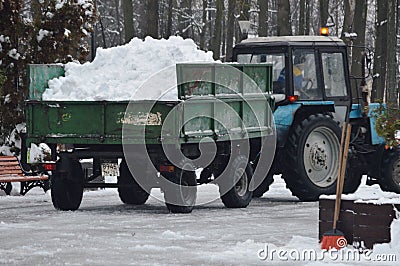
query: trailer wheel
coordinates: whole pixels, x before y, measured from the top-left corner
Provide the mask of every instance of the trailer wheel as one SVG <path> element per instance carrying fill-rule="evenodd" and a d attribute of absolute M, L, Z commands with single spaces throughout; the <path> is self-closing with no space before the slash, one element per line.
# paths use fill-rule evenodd
<path fill-rule="evenodd" d="M 382 190 L 387 191 L 398 193 L 400 193 L 400 160 L 399 151 L 390 152 L 385 152 L 383 156 L 384 156 L 383 162 L 382 173 L 381 177 L 379 180 L 379 184 L 382 189 Z"/>
<path fill-rule="evenodd" d="M 51 177 L 51 196 L 53 205 L 56 209 L 65 211 L 72 210 L 77 210 L 81 204 L 83 193 L 83 186 L 84 174 L 80 163 L 76 160 L 70 160 L 66 163 L 64 158 L 58 162 L 56 166 L 56 171 Z"/>
<path fill-rule="evenodd" d="M 140 186 L 136 181 L 130 171 L 125 160 L 122 160 L 120 167 L 120 175 L 118 178 L 117 183 L 119 196 L 122 202 L 126 204 L 141 205 L 145 203 L 149 197 L 149 193 Z"/>
<path fill-rule="evenodd" d="M 189 162 L 183 162 L 182 169 L 176 167 L 176 171 L 173 173 L 162 173 L 170 181 L 175 184 L 177 184 L 180 186 L 168 186 L 164 188 L 164 195 L 165 203 L 167 207 L 171 213 L 188 213 L 192 212 L 196 202 L 197 194 L 197 184 L 196 175 L 194 170 L 194 166 Z M 185 170 L 183 169 L 193 169 L 193 171 Z"/>
<path fill-rule="evenodd" d="M 312 115 L 302 121 L 294 128 L 289 136 L 285 149 L 284 164 L 282 176 L 293 195 L 304 201 L 312 201 L 317 200 L 321 194 L 334 194 L 336 190 L 336 182 L 338 173 L 340 138 L 341 131 L 339 126 L 330 116 L 321 114 Z"/>
<path fill-rule="evenodd" d="M 269 186 L 273 183 L 274 179 L 273 178 L 273 174 L 268 174 L 262 182 L 253 192 L 253 198 L 258 198 L 262 197 L 264 193 L 265 193 L 269 190 Z"/>
<path fill-rule="evenodd" d="M 253 170 L 250 164 L 245 156 L 238 156 L 233 162 L 231 166 L 228 166 L 230 171 L 229 175 L 232 177 L 232 181 L 236 182 L 231 189 L 224 194 L 222 190 L 221 191 L 222 186 L 218 186 L 223 204 L 228 208 L 243 208 L 247 207 L 250 202 L 252 198 L 253 192 L 249 190 L 249 186 L 251 179 L 253 175 Z"/>

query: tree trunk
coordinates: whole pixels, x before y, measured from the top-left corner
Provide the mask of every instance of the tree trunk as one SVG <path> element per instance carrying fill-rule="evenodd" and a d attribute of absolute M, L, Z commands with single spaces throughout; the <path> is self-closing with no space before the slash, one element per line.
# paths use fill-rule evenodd
<path fill-rule="evenodd" d="M 208 26 L 208 32 L 209 36 L 208 43 L 208 48 L 209 50 L 213 50 L 213 22 L 212 24 L 213 18 L 211 10 L 210 10 L 207 12 Z M 211 6 L 211 0 L 208 0 L 208 2 L 207 6 L 210 8 Z"/>
<path fill-rule="evenodd" d="M 258 0 L 259 12 L 259 19 L 258 36 L 262 37 L 266 37 L 268 34 L 268 23 L 267 19 L 268 5 L 268 1 L 266 0 Z"/>
<path fill-rule="evenodd" d="M 397 36 L 400 36 L 400 0 L 397 0 Z M 400 98 L 400 68 L 397 68 L 397 98 L 399 102 Z M 398 38 L 397 43 L 397 57 L 398 63 L 399 65 L 400 55 L 400 38 Z"/>
<path fill-rule="evenodd" d="M 282 0 L 278 1 L 278 23 L 277 27 L 278 31 L 278 36 L 287 36 L 291 35 L 291 31 L 290 14 L 290 1 L 288 0 Z"/>
<path fill-rule="evenodd" d="M 164 37 L 166 38 L 172 35 L 172 25 L 173 17 L 172 19 L 173 13 L 173 0 L 168 0 L 168 5 L 167 18 L 167 22 L 166 33 Z"/>
<path fill-rule="evenodd" d="M 345 37 L 346 33 L 350 33 L 353 32 L 352 23 L 353 23 L 354 11 L 355 6 L 354 4 L 354 0 L 344 0 L 344 19 L 342 31 L 341 35 L 341 39 L 348 45 L 350 45 L 351 40 Z"/>
<path fill-rule="evenodd" d="M 352 54 L 351 75 L 354 77 L 362 77 L 362 62 L 361 62 L 363 58 L 362 53 L 362 49 L 355 47 L 358 46 L 365 46 L 365 38 L 366 24 L 367 8 L 367 4 L 365 0 L 356 0 L 355 10 L 354 17 L 354 30 L 357 34 L 357 38 L 353 42 L 354 47 Z M 352 86 L 352 93 L 353 97 L 357 96 L 361 96 L 361 90 L 355 86 Z"/>
<path fill-rule="evenodd" d="M 149 0 L 134 0 L 134 8 L 135 12 L 134 15 L 134 19 L 136 27 L 135 35 L 140 38 L 142 39 L 146 37 L 147 31 L 147 24 L 148 22 L 147 17 L 148 19 L 147 12 L 147 1 Z M 155 21 L 151 22 L 154 23 L 154 22 Z"/>
<path fill-rule="evenodd" d="M 159 35 L 158 34 L 159 13 L 159 6 L 158 1 L 152 0 L 147 0 L 147 35 L 152 37 L 153 38 L 157 39 Z"/>
<path fill-rule="evenodd" d="M 374 77 L 371 100 L 373 101 L 377 99 L 383 100 L 386 80 L 386 69 L 387 53 L 386 49 L 387 45 L 387 1 L 377 1 L 376 8 L 376 22 L 375 26 L 376 28 L 375 51 L 374 58 L 374 68 L 373 66 Z"/>
<path fill-rule="evenodd" d="M 228 3 L 228 12 L 227 17 L 228 15 L 227 28 L 226 48 L 226 61 L 229 62 L 232 60 L 233 45 L 233 41 L 235 25 L 235 16 L 234 18 L 235 4 L 236 0 L 229 0 Z"/>
<path fill-rule="evenodd" d="M 207 0 L 203 0 L 202 3 L 202 29 L 200 35 L 200 49 L 205 50 L 206 46 L 206 36 L 208 20 L 207 19 L 207 12 L 208 2 Z"/>
<path fill-rule="evenodd" d="M 310 29 L 312 13 L 312 9 L 311 7 L 310 0 L 306 0 L 306 14 L 305 25 L 305 29 L 304 34 L 306 35 L 310 35 Z"/>
<path fill-rule="evenodd" d="M 125 43 L 127 43 L 134 37 L 135 33 L 134 28 L 133 11 L 133 7 L 132 0 L 122 0 L 122 4 L 124 19 L 124 25 L 125 39 Z"/>
<path fill-rule="evenodd" d="M 114 2 L 116 13 L 116 22 L 118 34 L 118 45 L 121 45 L 123 43 L 122 38 L 122 34 L 120 24 L 121 19 L 120 16 L 120 12 L 119 7 L 120 1 L 118 0 L 114 0 Z"/>
<path fill-rule="evenodd" d="M 397 98 L 397 94 L 396 90 L 397 84 L 396 80 L 397 68 L 396 50 L 397 42 L 397 38 L 395 32 L 394 32 L 388 30 L 387 41 L 387 81 L 386 92 L 387 92 L 386 96 L 388 102 L 398 107 Z M 397 0 L 387 0 L 388 12 L 388 29 L 393 29 L 397 29 L 397 23 L 396 19 L 397 9 Z"/>
<path fill-rule="evenodd" d="M 329 0 L 319 0 L 320 8 L 320 27 L 325 27 L 327 23 L 329 16 Z"/>
<path fill-rule="evenodd" d="M 221 57 L 223 62 L 226 62 L 226 37 L 227 33 L 225 16 L 223 14 L 222 23 L 222 38 Z M 225 13 L 225 9 L 224 8 L 223 13 Z"/>
<path fill-rule="evenodd" d="M 298 34 L 301 35 L 305 35 L 305 31 L 306 27 L 305 22 L 306 24 L 306 15 L 307 17 L 306 10 L 306 0 L 300 0 L 299 5 L 299 17 Z"/>
<path fill-rule="evenodd" d="M 213 39 L 212 52 L 213 50 L 213 57 L 216 61 L 220 59 L 221 39 L 222 25 L 223 14 L 224 4 L 224 0 L 216 0 L 216 14 L 214 30 Z"/>

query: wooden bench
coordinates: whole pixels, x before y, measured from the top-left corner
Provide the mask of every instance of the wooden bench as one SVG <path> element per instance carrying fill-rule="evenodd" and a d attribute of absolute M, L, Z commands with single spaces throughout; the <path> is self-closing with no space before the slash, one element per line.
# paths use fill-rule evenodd
<path fill-rule="evenodd" d="M 24 195 L 31 189 L 35 187 L 40 187 L 46 192 L 49 188 L 49 175 L 39 175 L 36 173 L 25 172 L 22 167 L 17 157 L 13 156 L 0 156 L 0 188 L 8 195 L 10 195 L 12 188 L 11 182 L 20 182 L 21 184 L 20 194 Z"/>

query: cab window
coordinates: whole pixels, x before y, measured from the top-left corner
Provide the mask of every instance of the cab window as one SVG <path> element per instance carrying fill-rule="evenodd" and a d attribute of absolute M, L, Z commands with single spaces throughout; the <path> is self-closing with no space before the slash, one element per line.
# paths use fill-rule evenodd
<path fill-rule="evenodd" d="M 282 53 L 278 53 L 274 54 L 238 54 L 237 59 L 237 63 L 265 63 L 272 64 L 273 68 L 273 78 L 272 76 L 273 84 L 273 93 L 285 94 L 286 89 L 286 85 L 284 81 L 284 76 L 282 76 L 282 71 L 285 67 L 285 55 Z"/>
<path fill-rule="evenodd" d="M 343 65 L 343 53 L 322 53 L 321 55 L 322 61 L 324 82 L 325 86 L 325 92 L 327 97 L 331 97 L 346 96 L 347 94 L 347 90 Z"/>
<path fill-rule="evenodd" d="M 322 100 L 322 94 L 321 90 L 318 85 L 316 62 L 315 54 L 313 50 L 295 49 L 292 54 L 293 66 L 293 80 L 294 94 L 299 96 L 299 99 L 310 100 Z"/>

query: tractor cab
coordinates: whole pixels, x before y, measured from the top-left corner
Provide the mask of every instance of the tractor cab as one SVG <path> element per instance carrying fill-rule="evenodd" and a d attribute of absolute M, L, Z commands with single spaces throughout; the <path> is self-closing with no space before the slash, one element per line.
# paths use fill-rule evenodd
<path fill-rule="evenodd" d="M 235 46 L 233 53 L 233 61 L 240 63 L 267 63 L 273 65 L 273 93 L 278 106 L 287 104 L 294 101 L 309 105 L 325 105 L 329 102 L 334 103 L 337 112 L 341 113 L 339 120 L 343 120 L 346 113 L 350 110 L 351 102 L 351 92 L 345 42 L 340 39 L 335 37 L 317 36 L 283 36 L 281 37 L 264 37 L 248 39 Z"/>
<path fill-rule="evenodd" d="M 350 151 L 343 192 L 348 193 L 354 192 L 360 183 L 362 175 L 368 175 L 369 181 L 379 183 L 382 189 L 389 191 L 400 192 L 399 175 L 400 155 L 400 149 L 385 150 L 385 140 L 377 134 L 375 111 L 380 108 L 378 103 L 368 103 L 366 91 L 360 91 L 366 85 L 355 86 L 352 95 L 346 45 L 340 38 L 326 36 L 284 36 L 280 37 L 267 37 L 247 39 L 236 45 L 233 51 L 233 61 L 243 64 L 269 64 L 273 66 L 271 95 L 275 100 L 275 108 L 273 112 L 277 140 L 274 160 L 271 168 L 261 185 L 255 189 L 253 195 L 261 197 L 272 182 L 274 174 L 281 174 L 292 194 L 303 200 L 316 200 L 322 194 L 334 194 L 336 190 L 336 180 L 338 176 L 341 127 L 346 120 L 351 126 L 351 136 Z M 363 75 L 351 79 L 361 79 L 361 84 L 365 83 L 365 67 L 368 67 L 368 59 L 360 64 Z M 255 160 L 254 165 L 260 163 Z"/>

